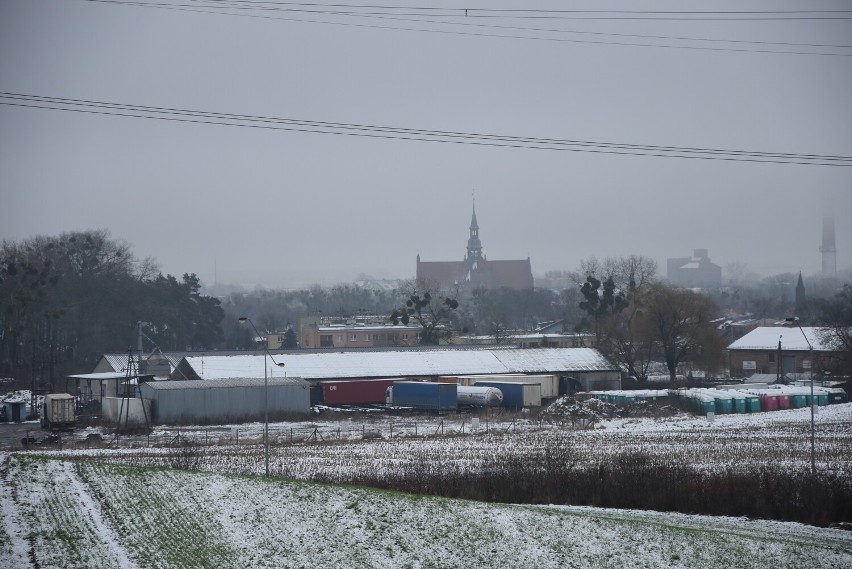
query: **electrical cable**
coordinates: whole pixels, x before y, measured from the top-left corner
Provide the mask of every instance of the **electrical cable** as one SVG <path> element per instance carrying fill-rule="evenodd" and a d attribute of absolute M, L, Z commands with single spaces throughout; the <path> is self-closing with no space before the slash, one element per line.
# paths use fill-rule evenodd
<path fill-rule="evenodd" d="M 485 24 L 462 21 L 430 20 L 421 18 L 419 13 L 342 11 L 338 10 L 303 10 L 288 8 L 262 7 L 257 4 L 276 4 L 267 2 L 253 3 L 246 7 L 234 0 L 183 0 L 194 4 L 179 3 L 145 2 L 134 0 L 79 0 L 81 1 L 105 4 L 113 4 L 188 12 L 303 23 L 386 30 L 444 34 L 462 36 L 601 45 L 612 45 L 626 47 L 647 47 L 667 49 L 793 55 L 808 55 L 842 57 L 852 57 L 852 53 L 758 49 L 632 42 L 576 39 L 490 33 L 478 33 L 444 29 L 430 29 L 286 17 L 279 17 L 260 14 L 226 12 L 222 8 L 239 10 L 292 12 L 327 16 L 385 20 L 442 26 L 458 26 L 543 33 L 587 35 L 621 37 L 633 37 L 642 39 L 745 44 L 844 49 L 850 49 L 852 45 L 738 40 L 729 40 L 718 38 L 695 38 L 680 36 L 659 36 L 643 34 L 629 34 Z M 442 15 L 428 14 L 434 18 Z M 428 8 L 415 8 L 420 11 Z M 834 11 L 848 13 L 852 11 Z"/>
<path fill-rule="evenodd" d="M 136 105 L 5 92 L 0 92 L 0 105 L 55 110 L 80 113 L 227 126 L 375 138 L 516 148 L 693 159 L 832 166 L 852 166 L 852 156 L 772 152 L 729 149 L 685 147 L 502 135 L 453 131 L 444 131 L 261 116 Z"/>

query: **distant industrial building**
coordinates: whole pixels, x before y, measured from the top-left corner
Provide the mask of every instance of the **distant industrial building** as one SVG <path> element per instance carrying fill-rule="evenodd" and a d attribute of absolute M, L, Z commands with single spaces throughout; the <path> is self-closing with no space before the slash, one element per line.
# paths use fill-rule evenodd
<path fill-rule="evenodd" d="M 834 220 L 831 216 L 823 219 L 822 236 L 822 243 L 820 249 L 822 256 L 822 278 L 831 283 L 836 282 L 837 277 L 836 258 L 835 233 Z"/>
<path fill-rule="evenodd" d="M 686 288 L 692 288 L 711 289 L 720 288 L 722 284 L 722 270 L 720 266 L 710 262 L 707 249 L 695 249 L 692 257 L 667 259 L 667 279 L 671 284 Z"/>

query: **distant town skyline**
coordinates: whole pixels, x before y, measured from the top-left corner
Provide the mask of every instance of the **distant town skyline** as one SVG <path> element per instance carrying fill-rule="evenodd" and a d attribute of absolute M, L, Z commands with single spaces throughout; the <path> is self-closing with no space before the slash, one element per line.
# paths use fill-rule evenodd
<path fill-rule="evenodd" d="M 108 2 L 5 0 L 0 5 L 0 239 L 13 240 L 77 230 L 104 229 L 130 244 L 137 257 L 154 257 L 167 274 L 197 273 L 203 281 L 275 288 L 351 282 L 361 273 L 383 278 L 413 278 L 416 260 L 462 260 L 474 189 L 484 254 L 492 259 L 530 259 L 533 274 L 576 269 L 582 258 L 640 254 L 656 260 L 664 276 L 666 260 L 704 249 L 721 268 L 740 262 L 759 275 L 820 272 L 822 216 L 835 216 L 838 272 L 852 267 L 852 47 L 848 49 L 850 20 L 813 17 L 794 1 L 773 3 L 772 10 L 794 10 L 787 19 L 758 17 L 768 8 L 754 1 L 713 3 L 724 19 L 697 12 L 673 20 L 664 10 L 686 10 L 679 2 L 580 2 L 571 9 L 613 11 L 566 15 L 563 2 L 541 0 L 537 16 L 489 10 L 529 8 L 506 0 L 470 2 L 471 15 L 452 10 L 440 17 L 420 15 L 414 2 L 375 7 L 372 15 L 317 6 L 310 16 L 282 4 L 263 11 L 214 5 L 199 11 L 176 1 Z M 846 9 L 845 3 L 828 0 L 819 10 Z"/>

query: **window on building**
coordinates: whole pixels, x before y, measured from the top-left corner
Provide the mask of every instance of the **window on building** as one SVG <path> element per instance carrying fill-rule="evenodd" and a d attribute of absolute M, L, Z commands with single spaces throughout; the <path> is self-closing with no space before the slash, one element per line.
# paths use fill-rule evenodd
<path fill-rule="evenodd" d="M 321 335 L 320 338 L 320 347 L 332 347 L 333 345 L 332 339 L 332 335 Z"/>
<path fill-rule="evenodd" d="M 370 340 L 371 342 L 371 335 L 369 334 L 365 334 L 365 341 L 369 342 Z"/>
<path fill-rule="evenodd" d="M 350 339 L 350 341 L 354 342 L 357 341 L 357 335 L 355 334 L 351 334 Z"/>
<path fill-rule="evenodd" d="M 771 362 L 775 362 L 775 352 L 773 351 L 768 353 L 768 361 Z"/>
<path fill-rule="evenodd" d="M 402 335 L 402 339 L 404 340 L 408 340 L 408 335 L 407 333 L 403 333 Z"/>

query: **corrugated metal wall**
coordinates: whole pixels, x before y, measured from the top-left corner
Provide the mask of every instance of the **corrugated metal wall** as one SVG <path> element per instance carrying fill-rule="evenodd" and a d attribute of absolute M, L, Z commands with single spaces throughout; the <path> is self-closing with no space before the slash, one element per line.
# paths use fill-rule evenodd
<path fill-rule="evenodd" d="M 264 388 L 262 384 L 255 386 L 215 386 L 215 380 L 210 380 L 210 387 L 179 389 L 155 389 L 143 384 L 142 388 L 143 398 L 152 399 L 152 412 L 154 424 L 184 424 L 240 422 L 264 419 Z M 270 420 L 287 415 L 308 413 L 310 409 L 309 389 L 306 385 L 268 385 L 268 407 Z"/>
<path fill-rule="evenodd" d="M 569 375 L 579 381 L 586 391 L 605 390 L 617 390 L 621 389 L 621 381 L 619 372 L 600 371 L 596 372 L 574 372 Z"/>

